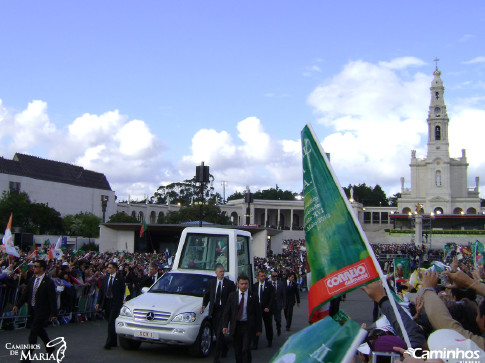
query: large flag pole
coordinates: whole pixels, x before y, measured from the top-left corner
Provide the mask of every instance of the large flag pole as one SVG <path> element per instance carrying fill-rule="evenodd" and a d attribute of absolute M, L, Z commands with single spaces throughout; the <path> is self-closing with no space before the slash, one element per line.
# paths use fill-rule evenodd
<path fill-rule="evenodd" d="M 311 126 L 308 124 L 302 131 L 302 141 L 304 176 L 305 204 L 305 230 L 307 238 L 307 251 L 311 252 L 313 243 L 318 244 L 327 237 L 337 241 L 340 236 L 339 232 L 345 233 L 343 237 L 353 237 L 352 231 L 342 231 L 328 230 L 328 224 L 331 219 L 342 223 L 342 227 L 356 228 L 368 254 L 364 253 L 362 259 L 356 258 L 359 264 L 355 263 L 351 266 L 362 271 L 369 269 L 366 279 L 361 279 L 361 284 L 357 283 L 349 284 L 350 287 L 346 289 L 338 287 L 332 295 L 336 297 L 345 292 L 372 281 L 373 277 L 368 265 L 371 261 L 382 282 L 401 329 L 405 341 L 408 347 L 411 347 L 411 343 L 395 301 L 386 280 L 383 272 L 360 224 L 352 210 L 352 207 L 341 187 L 328 159 Z M 312 270 L 312 278 L 314 294 L 309 293 L 309 303 L 313 295 L 328 296 L 328 286 L 339 282 L 339 278 L 344 274 L 344 269 L 336 269 L 340 274 L 335 276 L 322 268 L 319 276 L 314 273 L 315 268 L 311 266 Z M 341 209 L 336 209 L 328 211 L 320 205 L 322 200 L 315 200 L 322 197 L 318 190 L 327 187 L 337 189 L 347 209 L 347 213 Z M 305 163 L 310 170 L 313 162 L 320 163 L 319 156 L 324 160 L 323 168 L 327 169 L 316 175 L 310 171 L 311 176 L 306 175 Z M 352 253 L 354 256 L 360 252 L 349 247 L 344 251 L 348 254 L 341 257 L 346 260 Z M 331 209 L 334 204 L 340 203 L 334 195 L 334 200 L 328 201 L 324 200 Z M 344 225 L 348 213 L 354 225 Z M 330 184 L 326 175 L 327 171 L 333 180 L 334 185 Z M 313 150 L 321 155 L 310 155 Z M 310 137 L 303 136 L 308 132 Z M 329 283 L 328 275 L 332 276 Z M 314 256 L 315 259 L 321 256 Z"/>

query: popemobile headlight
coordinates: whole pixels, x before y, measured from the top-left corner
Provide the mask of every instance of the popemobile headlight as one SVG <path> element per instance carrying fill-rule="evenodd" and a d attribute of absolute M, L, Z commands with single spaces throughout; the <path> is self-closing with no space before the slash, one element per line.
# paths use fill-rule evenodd
<path fill-rule="evenodd" d="M 131 311 L 130 308 L 129 308 L 125 305 L 121 308 L 120 312 L 120 316 L 124 316 L 131 317 L 133 316 Z"/>
<path fill-rule="evenodd" d="M 175 316 L 172 321 L 175 322 L 179 322 L 190 323 L 195 321 L 196 319 L 196 313 L 192 312 L 185 312 L 187 313 L 182 313 Z"/>

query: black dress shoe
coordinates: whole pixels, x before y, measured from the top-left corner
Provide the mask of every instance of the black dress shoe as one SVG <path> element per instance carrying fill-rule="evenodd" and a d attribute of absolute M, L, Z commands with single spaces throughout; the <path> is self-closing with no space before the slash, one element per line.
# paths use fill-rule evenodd
<path fill-rule="evenodd" d="M 111 349 L 111 345 L 106 344 L 104 347 L 105 350 L 110 350 Z"/>
<path fill-rule="evenodd" d="M 272 341 L 269 341 L 268 343 L 268 347 L 270 347 L 271 349 L 272 345 Z"/>
<path fill-rule="evenodd" d="M 277 336 L 281 336 L 281 329 L 277 329 Z"/>
<path fill-rule="evenodd" d="M 286 331 L 289 332 L 290 330 L 290 328 L 286 328 Z"/>
<path fill-rule="evenodd" d="M 258 348 L 258 346 L 254 345 L 253 346 L 252 345 L 250 349 L 253 350 L 257 350 Z"/>

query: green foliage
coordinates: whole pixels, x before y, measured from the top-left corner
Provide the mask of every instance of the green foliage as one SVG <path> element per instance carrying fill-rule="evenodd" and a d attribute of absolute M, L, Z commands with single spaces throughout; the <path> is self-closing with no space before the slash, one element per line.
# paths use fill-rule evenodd
<path fill-rule="evenodd" d="M 75 215 L 66 215 L 63 219 L 65 230 L 66 233 L 71 236 L 78 236 L 94 238 L 99 236 L 99 225 L 102 219 L 90 213 L 79 213 Z"/>
<path fill-rule="evenodd" d="M 118 213 L 111 215 L 108 221 L 108 223 L 139 223 L 137 219 L 134 217 L 130 215 L 128 215 L 124 212 L 118 212 Z"/>
<path fill-rule="evenodd" d="M 168 200 L 172 204 L 176 204 L 180 203 L 183 207 L 189 205 L 196 201 L 200 201 L 201 197 L 201 188 L 200 184 L 195 182 L 195 176 L 194 178 L 174 183 L 169 184 L 165 186 L 160 186 L 150 199 L 151 203 L 162 204 L 167 204 Z M 205 202 L 220 203 L 222 202 L 222 197 L 218 193 L 214 193 L 214 189 L 212 185 L 214 178 L 211 174 L 210 177 L 211 182 L 204 185 L 203 192 L 204 200 Z"/>
<path fill-rule="evenodd" d="M 23 232 L 27 232 L 39 234 L 62 234 L 64 231 L 61 217 L 59 212 L 43 203 L 32 203 L 27 193 L 23 192 L 16 192 L 4 191 L 0 200 L 0 230 L 4 231 L 11 213 L 13 213 L 13 220 L 12 227 L 21 227 Z"/>
<path fill-rule="evenodd" d="M 33 203 L 31 206 L 31 224 L 34 228 L 34 233 L 41 234 L 61 234 L 64 232 L 63 221 L 59 212 L 56 210 L 47 206 L 46 204 L 38 203 Z"/>
<path fill-rule="evenodd" d="M 98 245 L 94 242 L 89 242 L 89 243 L 82 245 L 81 249 L 86 252 L 91 251 L 99 252 L 99 245 Z"/>
<path fill-rule="evenodd" d="M 276 184 L 276 187 L 262 190 L 259 190 L 253 194 L 253 199 L 270 200 L 294 200 L 298 193 L 293 192 L 288 190 L 282 190 Z M 236 191 L 226 199 L 229 200 L 244 199 L 245 192 L 240 192 Z"/>
<path fill-rule="evenodd" d="M 188 206 L 182 206 L 179 211 L 172 211 L 167 214 L 165 223 L 172 224 L 178 224 L 182 223 L 187 222 L 199 221 L 200 215 L 200 205 L 190 205 Z M 222 213 L 220 209 L 217 205 L 211 204 L 206 204 L 203 208 L 203 221 L 217 224 L 226 225 L 231 224 L 229 217 Z"/>
<path fill-rule="evenodd" d="M 350 190 L 353 186 L 353 197 L 355 201 L 361 203 L 365 206 L 389 206 L 389 201 L 385 193 L 379 185 L 377 185 L 373 188 L 364 183 L 357 185 L 351 185 L 343 188 L 348 198 L 350 198 Z"/>
<path fill-rule="evenodd" d="M 227 196 L 227 201 L 240 199 L 244 199 L 244 194 L 240 192 L 237 191 L 235 192 L 228 197 Z"/>
<path fill-rule="evenodd" d="M 290 190 L 285 190 L 279 189 L 278 185 L 275 186 L 277 187 L 263 190 L 258 190 L 258 191 L 254 193 L 254 199 L 273 200 L 295 200 L 295 197 L 299 194 L 289 191 Z"/>
<path fill-rule="evenodd" d="M 396 193 L 396 194 L 389 198 L 389 206 L 392 206 L 397 207 L 398 203 L 397 202 L 398 199 L 402 197 L 402 194 L 400 193 Z"/>

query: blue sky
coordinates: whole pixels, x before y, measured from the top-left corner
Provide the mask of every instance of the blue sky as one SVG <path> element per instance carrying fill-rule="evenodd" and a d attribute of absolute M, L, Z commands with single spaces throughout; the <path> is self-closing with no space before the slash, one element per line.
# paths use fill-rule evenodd
<path fill-rule="evenodd" d="M 341 184 L 380 184 L 389 195 L 399 191 L 401 175 L 409 181 L 410 149 L 418 149 L 418 155 L 426 156 L 426 121 L 434 59 L 439 56 L 450 123 L 451 156 L 460 156 L 462 147 L 468 150 L 470 187 L 476 175 L 485 183 L 485 156 L 481 155 L 481 132 L 485 127 L 485 56 L 484 45 L 485 4 L 475 1 L 410 1 L 403 3 L 384 1 L 184 1 L 75 1 L 0 1 L 0 155 L 9 158 L 17 151 L 77 164 L 106 174 L 113 188 L 121 199 L 151 195 L 159 185 L 192 177 L 198 164 L 204 160 L 216 178 L 215 188 L 222 193 L 220 182 L 226 179 L 229 193 L 249 185 L 252 190 L 278 185 L 295 191 L 301 191 L 301 158 L 298 144 L 300 131 L 307 122 L 312 124 L 326 151 L 332 153 L 332 163 Z"/>

